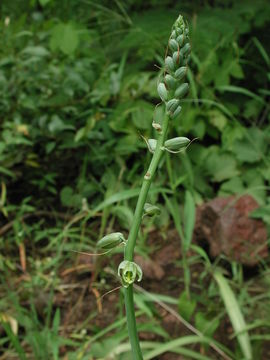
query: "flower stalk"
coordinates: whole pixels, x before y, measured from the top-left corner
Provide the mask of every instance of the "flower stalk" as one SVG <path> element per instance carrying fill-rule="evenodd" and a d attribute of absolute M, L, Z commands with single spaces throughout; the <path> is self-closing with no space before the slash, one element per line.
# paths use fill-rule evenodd
<path fill-rule="evenodd" d="M 127 241 L 126 241 L 121 233 L 114 233 L 106 236 L 99 241 L 99 247 L 112 249 L 111 248 L 122 243 L 125 247 L 124 254 L 124 260 L 119 264 L 118 273 L 124 289 L 126 313 L 128 329 L 133 358 L 135 360 L 141 360 L 143 359 L 140 347 L 136 323 L 134 304 L 133 287 L 133 283 L 142 279 L 142 271 L 138 265 L 133 261 L 134 255 L 134 251 L 141 223 L 144 216 L 152 216 L 159 213 L 159 208 L 146 203 L 148 193 L 159 163 L 164 152 L 177 153 L 185 149 L 190 143 L 189 138 L 179 137 L 167 140 L 166 139 L 170 122 L 178 118 L 181 111 L 181 99 L 188 93 L 189 85 L 183 81 L 186 75 L 188 62 L 190 55 L 189 32 L 188 26 L 181 15 L 177 19 L 173 26 L 169 40 L 165 58 L 163 72 L 159 81 L 157 88 L 158 93 L 165 106 L 165 115 L 163 120 L 160 124 L 153 121 L 152 125 L 157 134 L 157 139 L 150 139 L 147 141 L 148 148 L 153 155 L 147 171 L 144 176 L 139 196 L 136 207 L 133 221 Z"/>

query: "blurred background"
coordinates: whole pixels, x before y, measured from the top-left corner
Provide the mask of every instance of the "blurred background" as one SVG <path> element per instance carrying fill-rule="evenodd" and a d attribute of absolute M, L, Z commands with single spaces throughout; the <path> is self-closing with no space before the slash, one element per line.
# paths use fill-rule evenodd
<path fill-rule="evenodd" d="M 270 291 L 268 250 L 270 219 L 270 117 L 269 113 L 270 47 L 269 35 L 270 3 L 265 0 L 162 1 L 120 0 L 109 1 L 67 0 L 1 0 L 0 11 L 0 309 L 0 359 L 131 359 L 125 322 L 122 290 L 118 289 L 101 298 L 104 294 L 120 285 L 116 272 L 124 250 L 120 248 L 105 256 L 89 256 L 82 253 L 94 253 L 97 240 L 108 232 L 119 231 L 128 234 L 143 176 L 152 157 L 143 139 L 156 137 L 151 121 L 158 121 L 162 113 L 156 88 L 172 24 L 180 13 L 189 21 L 192 49 L 188 76 L 190 95 L 183 101 L 181 116 L 171 124 L 170 135 L 197 138 L 184 153 L 165 155 L 149 194 L 148 201 L 159 205 L 162 214 L 158 217 L 144 220 L 136 248 L 137 258 L 144 271 L 144 279 L 135 296 L 140 336 L 147 359 L 243 359 L 243 347 L 251 350 L 254 359 L 270 359 Z M 213 273 L 217 266 L 221 266 L 225 275 L 225 291 L 228 284 L 245 320 L 240 337 L 232 320 L 238 313 L 231 315 L 220 285 Z M 203 344 L 191 338 L 187 345 L 172 342 L 195 334 L 182 319 L 209 338 Z M 211 345 L 214 338 L 220 352 Z"/>

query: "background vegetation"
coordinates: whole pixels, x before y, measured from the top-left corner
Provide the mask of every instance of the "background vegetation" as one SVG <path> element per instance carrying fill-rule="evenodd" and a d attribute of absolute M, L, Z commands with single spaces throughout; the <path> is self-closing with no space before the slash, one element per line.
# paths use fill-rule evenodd
<path fill-rule="evenodd" d="M 159 218 L 144 222 L 137 252 L 146 257 L 151 255 L 154 247 L 147 242 L 154 228 L 165 239 L 169 228 L 177 228 L 186 194 L 191 194 L 197 204 L 220 195 L 250 193 L 261 206 L 256 215 L 270 225 L 270 118 L 269 113 L 270 47 L 269 34 L 270 4 L 266 0 L 248 1 L 139 1 L 38 0 L 10 1 L 2 0 L 0 6 L 1 15 L 0 30 L 0 177 L 1 181 L 0 202 L 0 310 L 2 322 L 0 345 L 1 359 L 91 359 L 100 358 L 129 359 L 121 290 L 115 297 L 115 310 L 110 312 L 110 303 L 104 302 L 102 314 L 99 296 L 118 284 L 115 274 L 118 262 L 89 258 L 88 263 L 81 264 L 79 255 L 71 251 L 94 252 L 96 240 L 109 231 L 129 229 L 142 175 L 147 167 L 150 157 L 141 136 L 153 137 L 152 119 L 160 117 L 156 84 L 171 26 L 180 12 L 189 20 L 192 44 L 192 59 L 188 76 L 190 83 L 190 95 L 183 106 L 181 120 L 173 122 L 171 134 L 199 138 L 184 154 L 164 158 L 165 166 L 159 171 L 149 199 L 161 203 L 162 213 Z M 145 341 L 145 347 L 161 349 L 159 353 L 147 355 L 147 359 L 157 358 L 168 350 L 177 351 L 183 344 L 173 345 L 169 334 L 160 323 L 154 303 L 162 301 L 172 306 L 181 302 L 180 310 L 188 306 L 187 314 L 180 314 L 211 339 L 217 337 L 233 358 L 242 359 L 236 337 L 222 339 L 223 327 L 228 318 L 217 284 L 210 274 L 211 264 L 204 249 L 196 249 L 204 258 L 196 256 L 188 261 L 202 265 L 202 275 L 192 291 L 193 302 L 187 301 L 181 295 L 162 297 L 162 284 L 154 300 L 139 292 L 136 298 L 139 315 L 144 319 L 140 330 L 154 335 L 155 345 Z M 267 359 L 269 355 L 270 327 L 269 257 L 244 277 L 241 264 L 227 263 L 230 274 L 230 285 L 246 318 L 254 359 Z M 191 339 L 183 358 L 220 358 L 207 344 L 199 346 Z M 79 293 L 82 306 L 82 316 L 72 317 L 74 294 Z M 183 280 L 165 276 L 166 282 Z M 66 278 L 67 270 L 74 278 Z M 162 344 L 171 344 L 162 351 Z M 212 320 L 210 329 L 204 325 Z M 88 286 L 91 278 L 92 291 Z"/>

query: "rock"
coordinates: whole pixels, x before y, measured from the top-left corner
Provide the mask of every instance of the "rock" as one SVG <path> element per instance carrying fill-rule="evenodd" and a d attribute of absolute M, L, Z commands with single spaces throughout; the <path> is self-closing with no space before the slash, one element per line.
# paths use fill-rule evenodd
<path fill-rule="evenodd" d="M 194 236 L 194 241 L 203 242 L 207 241 L 210 247 L 210 254 L 214 257 L 223 254 L 227 256 L 230 260 L 235 260 L 244 265 L 251 266 L 258 264 L 260 260 L 268 257 L 267 238 L 267 230 L 265 224 L 260 220 L 249 218 L 249 214 L 259 206 L 255 199 L 249 195 L 245 195 L 239 198 L 232 196 L 225 198 L 221 197 L 213 199 L 197 208 L 196 221 Z"/>
<path fill-rule="evenodd" d="M 164 277 L 165 273 L 161 265 L 160 265 L 156 262 L 155 262 L 150 259 L 143 258 L 142 256 L 136 255 L 135 256 L 134 261 L 140 266 L 143 272 L 144 277 L 147 278 L 155 280 L 160 280 Z"/>

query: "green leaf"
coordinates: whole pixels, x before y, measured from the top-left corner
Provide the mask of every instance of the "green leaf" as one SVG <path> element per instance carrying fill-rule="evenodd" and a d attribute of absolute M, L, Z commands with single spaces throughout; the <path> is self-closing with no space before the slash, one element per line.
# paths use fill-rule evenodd
<path fill-rule="evenodd" d="M 210 317 L 205 316 L 205 314 L 201 312 L 197 312 L 195 316 L 195 324 L 196 328 L 200 331 L 205 335 L 211 338 L 214 334 L 219 325 L 219 321 L 217 318 L 211 319 L 208 318 Z"/>
<path fill-rule="evenodd" d="M 195 218 L 196 212 L 194 199 L 190 192 L 186 191 L 185 195 L 184 214 L 184 235 L 185 233 L 184 240 L 184 246 L 186 252 L 189 248 L 191 243 L 195 222 Z"/>
<path fill-rule="evenodd" d="M 243 316 L 241 310 L 241 308 L 227 280 L 221 273 L 218 269 L 214 273 L 214 277 L 218 284 L 220 293 L 224 303 L 227 312 L 231 322 L 238 341 L 241 349 L 246 359 L 252 359 L 252 354 L 249 335 L 247 330 L 245 330 L 247 325 L 246 324 Z"/>
<path fill-rule="evenodd" d="M 44 57 L 49 55 L 50 54 L 48 50 L 45 48 L 41 46 L 27 46 L 22 52 L 22 54 L 30 56 Z"/>
<path fill-rule="evenodd" d="M 242 179 L 239 177 L 233 177 L 233 178 L 223 183 L 220 188 L 219 193 L 221 196 L 225 194 L 227 195 L 230 194 L 238 194 L 244 191 L 244 187 Z"/>
<path fill-rule="evenodd" d="M 257 128 L 251 128 L 246 130 L 244 138 L 240 140 L 236 140 L 233 146 L 233 150 L 238 160 L 242 162 L 252 163 L 260 161 L 265 155 L 264 154 L 267 148 L 267 143 L 265 137 L 265 135 L 263 131 Z"/>
<path fill-rule="evenodd" d="M 44 7 L 52 1 L 53 0 L 39 0 L 40 5 L 43 7 Z"/>
<path fill-rule="evenodd" d="M 270 204 L 265 205 L 253 211 L 249 216 L 253 218 L 260 219 L 261 219 L 266 223 L 270 225 Z"/>
<path fill-rule="evenodd" d="M 185 320 L 190 321 L 192 314 L 193 314 L 197 304 L 196 305 L 196 301 L 187 296 L 187 294 L 184 290 L 179 297 L 178 308 L 180 314 Z"/>
<path fill-rule="evenodd" d="M 231 63 L 230 70 L 230 74 L 234 77 L 238 79 L 242 79 L 244 78 L 244 74 L 242 68 L 239 63 L 235 61 L 236 62 Z"/>
<path fill-rule="evenodd" d="M 138 196 L 140 192 L 141 188 L 136 188 L 134 189 L 130 189 L 121 191 L 111 196 L 98 205 L 93 211 L 95 213 L 101 211 L 114 203 L 129 199 Z M 163 192 L 164 193 L 171 193 L 171 191 L 165 188 L 158 187 L 154 187 L 150 189 L 149 193 Z"/>
<path fill-rule="evenodd" d="M 215 151 L 215 148 L 212 148 L 207 158 L 206 157 L 205 165 L 208 172 L 212 177 L 212 180 L 219 182 L 229 179 L 239 174 L 239 170 L 238 172 L 236 165 L 237 165 L 235 158 L 231 155 L 227 154 L 221 154 L 217 151 Z"/>
<path fill-rule="evenodd" d="M 51 35 L 50 46 L 53 51 L 57 50 L 61 50 L 64 54 L 69 55 L 73 54 L 77 48 L 79 44 L 79 37 L 77 32 L 73 25 L 70 23 L 60 23 L 53 27 Z"/>
<path fill-rule="evenodd" d="M 209 122 L 214 126 L 220 131 L 222 131 L 226 125 L 227 123 L 227 119 L 223 114 L 221 111 L 217 110 L 212 110 L 208 112 L 209 116 Z"/>
<path fill-rule="evenodd" d="M 219 86 L 218 89 L 219 91 L 224 92 L 224 91 L 227 92 L 235 93 L 244 95 L 251 98 L 255 99 L 259 102 L 265 105 L 267 105 L 266 104 L 263 98 L 252 92 L 244 88 L 236 86 L 230 85 L 227 85 L 223 86 Z"/>

